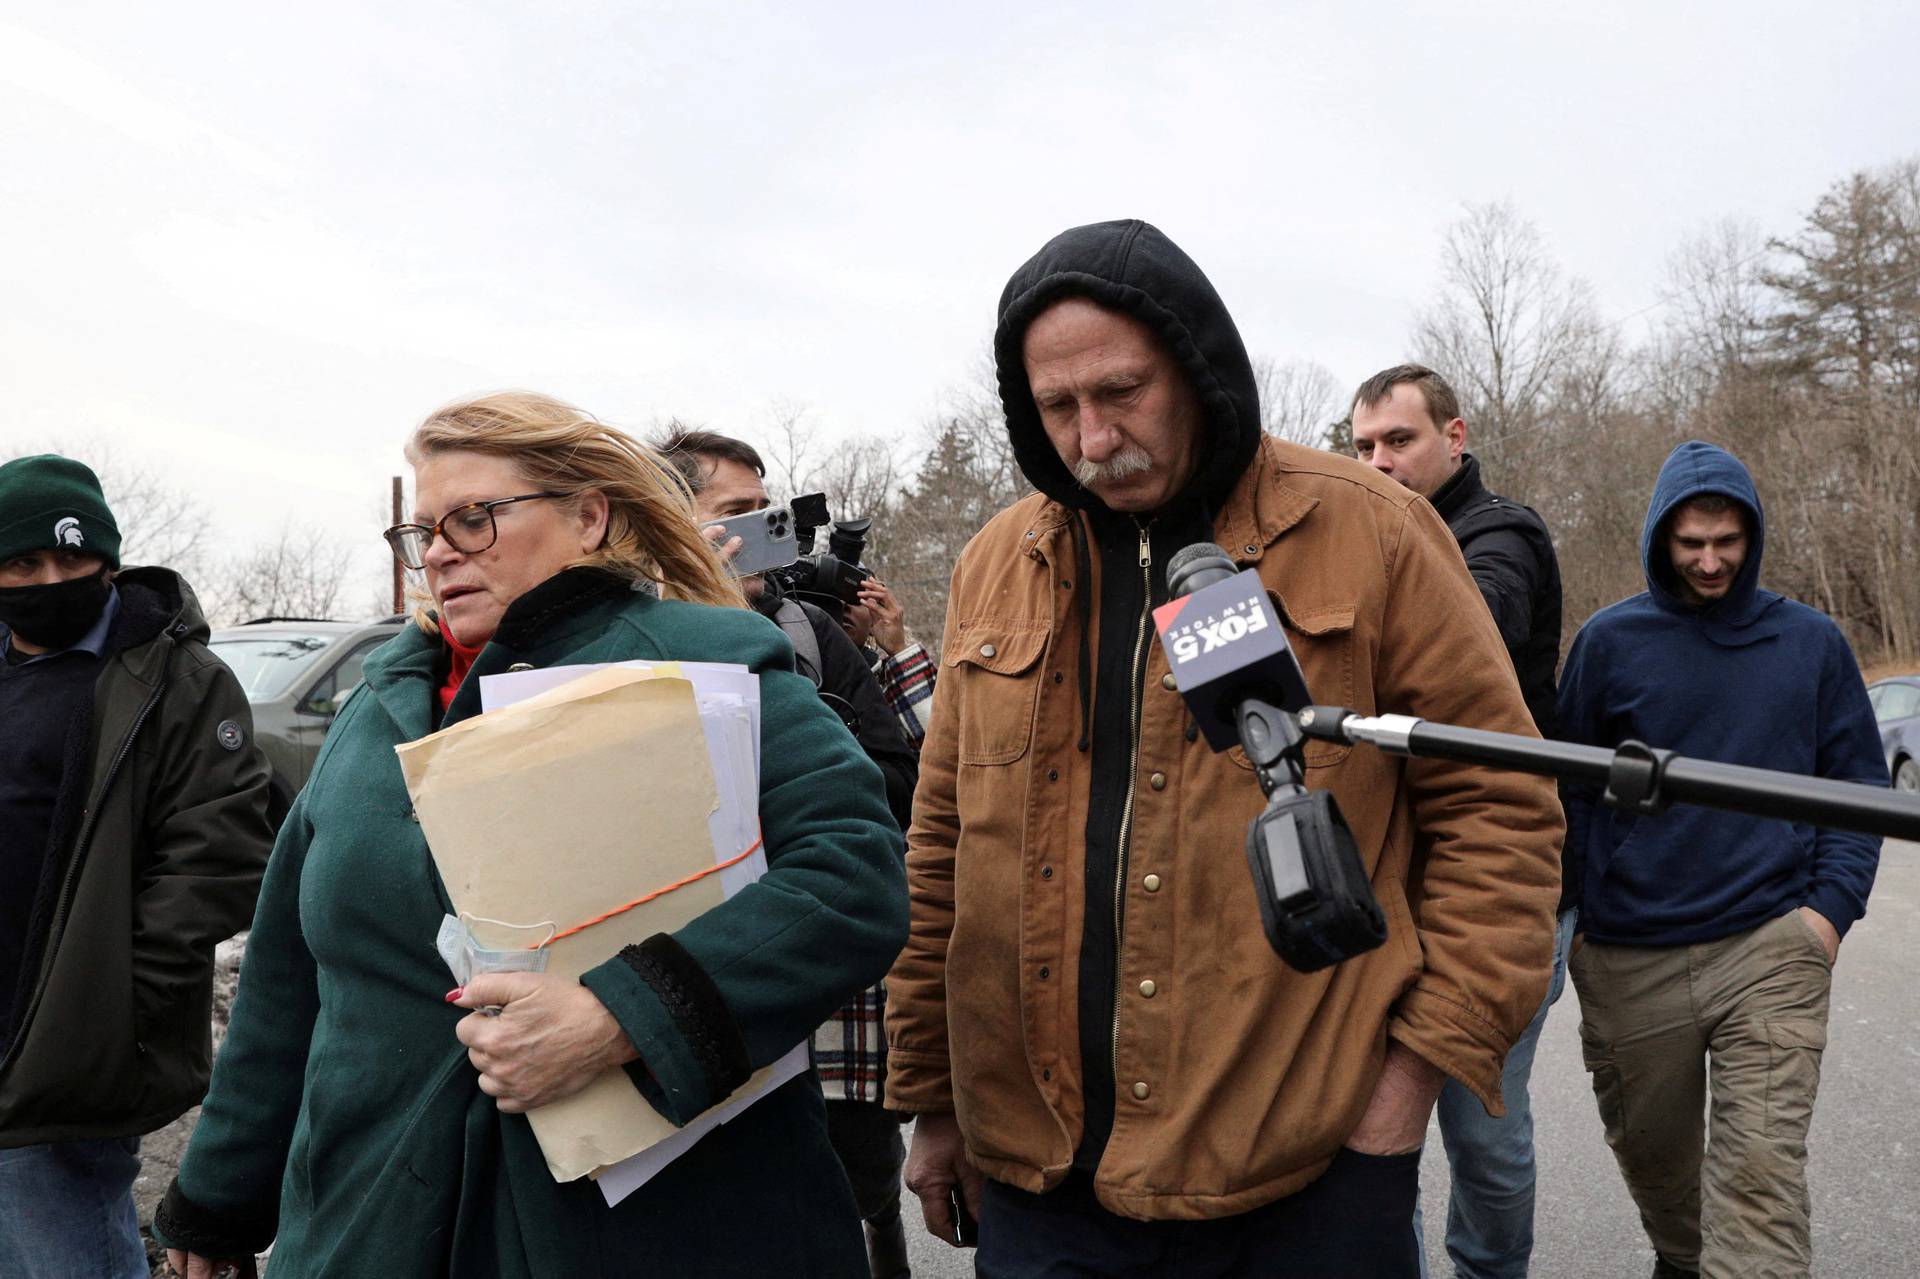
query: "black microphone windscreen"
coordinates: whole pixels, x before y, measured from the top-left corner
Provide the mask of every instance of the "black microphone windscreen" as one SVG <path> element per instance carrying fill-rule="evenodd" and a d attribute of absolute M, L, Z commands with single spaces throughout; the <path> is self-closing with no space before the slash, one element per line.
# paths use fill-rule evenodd
<path fill-rule="evenodd" d="M 1188 545 L 1177 552 L 1168 560 L 1166 578 L 1170 597 L 1178 598 L 1235 575 L 1237 570 L 1230 556 L 1216 544 L 1202 542 Z"/>

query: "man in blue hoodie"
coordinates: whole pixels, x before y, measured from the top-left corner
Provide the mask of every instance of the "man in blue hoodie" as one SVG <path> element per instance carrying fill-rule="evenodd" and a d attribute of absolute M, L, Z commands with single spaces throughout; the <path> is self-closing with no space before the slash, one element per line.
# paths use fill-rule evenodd
<path fill-rule="evenodd" d="M 1585 851 L 1582 929 L 1569 964 L 1582 1008 L 1582 1043 L 1606 1132 L 1657 1256 L 1654 1276 L 1805 1276 L 1811 1263 L 1805 1146 L 1825 1040 L 1831 970 L 1842 936 L 1864 913 L 1880 855 L 1878 838 L 1687 806 L 1652 816 L 1603 807 L 1595 789 L 1569 786 L 1565 795 L 1569 845 Z M 1859 668 L 1841 630 L 1823 613 L 1758 587 L 1766 521 L 1752 477 L 1723 449 L 1695 441 L 1676 447 L 1661 470 L 1641 536 L 1648 591 L 1595 613 L 1576 638 L 1563 668 L 1558 707 L 1564 737 L 1609 748 L 1633 738 L 1695 757 L 1885 786 L 1889 780 Z"/>

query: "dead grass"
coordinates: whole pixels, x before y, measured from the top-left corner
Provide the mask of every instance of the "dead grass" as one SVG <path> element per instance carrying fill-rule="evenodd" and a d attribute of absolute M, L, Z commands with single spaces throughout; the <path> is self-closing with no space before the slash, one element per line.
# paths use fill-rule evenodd
<path fill-rule="evenodd" d="M 1862 674 L 1865 682 L 1871 684 L 1878 680 L 1898 675 L 1920 675 L 1920 658 L 1882 660 L 1862 667 Z"/>

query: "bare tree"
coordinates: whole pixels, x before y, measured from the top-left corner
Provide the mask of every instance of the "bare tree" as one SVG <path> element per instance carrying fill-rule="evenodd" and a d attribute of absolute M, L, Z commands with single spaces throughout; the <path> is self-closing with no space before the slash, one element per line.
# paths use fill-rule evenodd
<path fill-rule="evenodd" d="M 968 541 L 998 512 L 1032 491 L 1013 454 L 990 355 L 976 361 L 967 379 L 943 393 L 941 408 L 924 428 L 928 447 L 900 501 L 899 536 L 889 544 L 882 568 L 918 637 L 937 654 L 945 623 L 949 582 L 954 565 Z"/>
<path fill-rule="evenodd" d="M 1418 317 L 1413 337 L 1418 358 L 1440 371 L 1457 390 L 1482 455 L 1496 454 L 1507 444 L 1543 428 L 1546 412 L 1560 383 L 1573 372 L 1574 361 L 1593 346 L 1598 323 L 1587 283 L 1566 278 L 1548 253 L 1539 232 L 1507 203 L 1468 206 L 1466 215 L 1448 230 L 1442 253 L 1444 288 L 1441 298 Z"/>
<path fill-rule="evenodd" d="M 1279 362 L 1263 355 L 1252 362 L 1257 387 L 1263 431 L 1272 436 L 1311 447 L 1327 447 L 1331 430 L 1343 415 L 1342 388 L 1329 369 L 1315 361 L 1298 359 Z"/>
<path fill-rule="evenodd" d="M 904 466 L 893 443 L 876 436 L 854 436 L 838 442 L 807 470 L 801 491 L 823 491 L 836 520 L 865 518 L 872 521 L 865 559 L 869 564 L 878 562 L 894 539 L 903 535 L 896 519 L 900 492 L 904 483 Z"/>
<path fill-rule="evenodd" d="M 922 462 L 930 461 L 944 436 L 953 434 L 964 440 L 971 460 L 969 474 L 984 495 L 1006 506 L 1031 490 L 1014 456 L 998 385 L 998 372 L 989 341 L 980 347 L 964 378 L 942 392 L 939 407 L 922 429 L 927 448 Z"/>
<path fill-rule="evenodd" d="M 769 406 L 767 426 L 761 432 L 757 448 L 767 466 L 767 479 L 776 491 L 789 495 L 809 491 L 804 484 L 817 463 L 818 426 L 805 406 L 794 401 L 778 399 Z"/>
<path fill-rule="evenodd" d="M 317 527 L 287 525 L 274 541 L 228 561 L 207 592 L 215 603 L 209 611 L 229 623 L 269 616 L 316 618 L 331 617 L 343 598 L 352 561 L 351 553 Z"/>
<path fill-rule="evenodd" d="M 1696 368 L 1724 371 L 1738 370 L 1752 363 L 1759 354 L 1769 301 L 1764 280 L 1769 243 L 1754 224 L 1741 218 L 1728 218 L 1683 241 L 1667 260 L 1667 287 L 1662 300 L 1669 303 L 1666 327 Z"/>

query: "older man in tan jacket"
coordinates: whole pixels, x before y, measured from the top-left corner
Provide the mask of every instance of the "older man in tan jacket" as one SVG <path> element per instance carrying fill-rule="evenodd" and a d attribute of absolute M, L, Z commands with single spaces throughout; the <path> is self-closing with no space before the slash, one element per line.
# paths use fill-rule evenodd
<path fill-rule="evenodd" d="M 1076 228 L 1055 238 L 1014 275 L 1002 296 L 995 351 L 1012 448 L 1038 493 L 999 513 L 964 551 L 954 573 L 941 675 L 909 840 L 912 937 L 889 978 L 890 1105 L 919 1114 L 908 1174 L 935 1234 L 953 1239 L 950 1194 L 980 1216 L 980 1275 L 1415 1275 L 1411 1219 L 1427 1116 L 1444 1077 L 1456 1078 L 1497 1114 L 1501 1060 L 1536 1009 L 1550 974 L 1562 815 L 1550 781 L 1310 743 L 1307 782 L 1336 794 L 1389 925 L 1383 947 L 1312 975 L 1288 969 L 1266 944 L 1242 847 L 1262 795 L 1242 753 L 1214 754 L 1199 739 L 1149 627 L 1170 554 L 1193 541 L 1216 541 L 1270 586 L 1316 701 L 1526 734 L 1534 731 L 1499 636 L 1445 525 L 1422 498 L 1349 459 L 1264 438 L 1250 363 L 1230 316 L 1200 269 L 1157 229 L 1136 220 Z"/>

